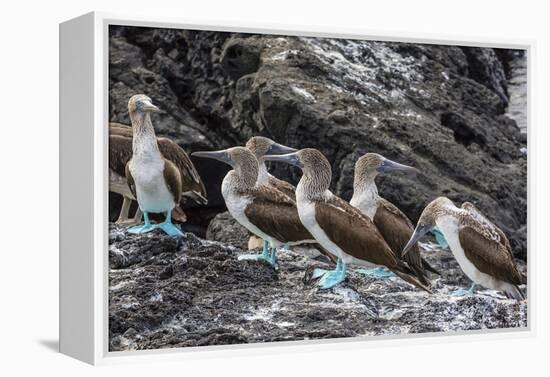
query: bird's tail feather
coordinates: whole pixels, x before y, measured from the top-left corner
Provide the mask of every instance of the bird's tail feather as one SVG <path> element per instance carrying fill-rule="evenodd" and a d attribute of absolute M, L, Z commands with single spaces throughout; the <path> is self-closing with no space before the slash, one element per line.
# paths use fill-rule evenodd
<path fill-rule="evenodd" d="M 441 276 L 441 273 L 430 265 L 426 260 L 422 259 L 422 265 L 424 269 L 428 271 L 438 275 Z"/>
<path fill-rule="evenodd" d="M 190 198 L 198 204 L 206 205 L 208 202 L 207 198 L 205 197 L 200 193 L 196 191 L 187 191 L 182 194 L 182 196 Z"/>
<path fill-rule="evenodd" d="M 187 221 L 187 217 L 185 213 L 181 207 L 177 206 L 176 206 L 173 211 L 172 214 L 172 219 L 177 222 L 181 223 L 185 223 Z"/>
<path fill-rule="evenodd" d="M 396 268 L 390 270 L 393 272 L 405 281 L 429 293 L 433 293 L 430 289 L 430 288 L 423 284 L 414 276 L 413 277 L 414 272 L 411 271 L 408 267 L 403 264 L 396 266 Z"/>
<path fill-rule="evenodd" d="M 517 285 L 513 285 L 511 284 L 509 288 L 509 289 L 506 290 L 507 295 L 512 298 L 518 301 L 522 301 L 525 300 L 525 296 L 522 291 L 521 291 Z"/>
<path fill-rule="evenodd" d="M 426 285 L 424 286 L 430 287 L 431 285 L 431 283 L 425 273 L 422 269 L 415 266 L 410 266 L 410 267 L 413 271 L 415 276 L 417 277 L 421 284 Z"/>

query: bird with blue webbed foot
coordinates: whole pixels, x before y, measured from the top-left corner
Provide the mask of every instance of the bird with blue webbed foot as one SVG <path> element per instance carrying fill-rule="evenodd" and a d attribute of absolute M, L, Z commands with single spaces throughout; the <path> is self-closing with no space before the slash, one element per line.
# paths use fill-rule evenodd
<path fill-rule="evenodd" d="M 245 146 L 254 154 L 258 161 L 258 176 L 256 184 L 260 186 L 265 185 L 277 190 L 295 201 L 295 192 L 296 188 L 293 185 L 270 174 L 266 166 L 264 156 L 267 154 L 271 155 L 291 153 L 296 151 L 296 149 L 283 145 L 263 136 L 254 136 L 248 140 Z M 319 245 L 314 243 L 313 237 L 303 227 L 302 232 L 304 239 L 293 241 L 289 244 L 284 245 L 286 249 L 291 246 L 303 245 L 308 244 L 319 250 L 319 252 L 330 260 L 336 262 L 335 258 L 329 252 L 325 250 Z M 276 261 L 277 249 L 269 246 L 268 242 L 264 240 L 263 251 L 259 256 L 254 254 L 250 255 L 242 255 L 238 258 L 242 260 L 267 259 L 273 265 Z"/>
<path fill-rule="evenodd" d="M 142 212 L 138 205 L 133 218 L 128 217 L 132 202 L 137 200 L 130 190 L 126 177 L 126 166 L 132 157 L 133 151 L 133 134 L 132 127 L 120 123 L 110 122 L 109 127 L 109 190 L 123 196 L 123 201 L 116 224 L 131 225 L 140 223 L 142 219 Z M 157 142 L 162 156 L 175 163 L 181 173 L 183 185 L 182 195 L 180 205 L 189 198 L 199 204 L 207 204 L 205 187 L 195 167 L 183 149 L 171 139 L 164 137 L 157 137 Z M 172 213 L 172 219 L 180 223 L 186 223 L 187 217 L 181 206 L 176 205 Z"/>
<path fill-rule="evenodd" d="M 403 250 L 404 255 L 408 252 L 412 246 L 426 234 L 433 231 L 436 227 L 444 238 L 450 249 L 465 275 L 474 283 L 468 290 L 461 289 L 453 293 L 454 296 L 461 296 L 475 293 L 477 285 L 504 292 L 507 297 L 519 300 L 525 299 L 524 295 L 518 286 L 526 283 L 526 278 L 517 268 L 509 241 L 502 231 L 482 214 L 473 204 L 466 202 L 458 209 L 450 199 L 444 197 L 439 197 L 431 202 L 423 211 L 412 236 Z"/>
<path fill-rule="evenodd" d="M 201 180 L 185 152 L 178 150 L 173 155 L 165 156 L 159 147 L 161 140 L 157 139 L 151 119 L 151 113 L 160 111 L 146 95 L 140 94 L 131 97 L 128 103 L 128 109 L 132 125 L 132 156 L 125 167 L 125 174 L 130 191 L 137 200 L 140 209 L 143 213 L 144 223 L 128 228 L 128 232 L 136 234 L 146 233 L 158 228 L 170 236 L 178 237 L 183 235 L 182 229 L 172 223 L 172 211 L 179 205 L 182 195 L 190 197 L 202 204 L 206 203 L 205 190 Z M 152 223 L 149 218 L 150 213 L 165 214 L 165 220 L 157 224 Z"/>
<path fill-rule="evenodd" d="M 417 287 L 431 293 L 430 289 L 418 280 L 411 269 L 394 254 L 372 221 L 357 209 L 335 195 L 329 190 L 332 174 L 331 165 L 322 153 L 315 149 L 308 148 L 284 155 L 271 155 L 264 157 L 269 161 L 280 161 L 300 168 L 303 173 L 296 190 L 296 201 L 300 220 L 317 241 L 321 245 L 339 259 L 336 269 L 320 275 L 319 285 L 325 289 L 333 287 L 343 282 L 346 278 L 347 266 L 352 263 L 360 266 L 383 265 L 400 278 Z"/>
<path fill-rule="evenodd" d="M 426 272 L 439 273 L 424 260 L 420 254 L 420 250 L 417 244 L 413 245 L 408 253 L 403 257 L 401 252 L 413 233 L 414 229 L 413 224 L 403 212 L 393 204 L 379 195 L 375 180 L 378 175 L 391 172 L 402 172 L 417 175 L 418 169 L 395 162 L 375 153 L 367 153 L 358 159 L 355 165 L 353 195 L 350 204 L 359 210 L 374 223 L 398 259 L 403 259 L 416 275 L 420 282 L 425 285 L 431 285 Z M 382 278 L 390 277 L 395 275 L 381 266 L 373 269 L 362 269 L 356 271 L 369 275 Z"/>
<path fill-rule="evenodd" d="M 256 185 L 268 185 L 280 191 L 294 200 L 294 196 L 295 188 L 289 183 L 272 176 L 268 171 L 263 158 L 264 154 L 283 154 L 295 151 L 295 149 L 275 142 L 267 137 L 259 136 L 254 136 L 248 140 L 245 146 L 252 152 L 258 161 L 258 175 Z M 238 260 L 265 260 L 274 266 L 277 260 L 277 249 L 270 246 L 268 240 L 263 240 L 263 250 L 261 254 L 244 254 L 239 256 Z"/>
<path fill-rule="evenodd" d="M 222 184 L 222 195 L 229 213 L 242 225 L 252 233 L 265 241 L 269 242 L 269 245 L 264 242 L 264 251 L 258 255 L 246 255 L 239 258 L 247 260 L 266 260 L 271 266 L 275 267 L 277 262 L 277 250 L 282 248 L 286 245 L 290 245 L 316 242 L 300 221 L 294 200 L 270 185 L 257 185 L 259 166 L 257 158 L 247 147 L 234 147 L 225 150 L 193 152 L 192 156 L 218 160 L 233 167 L 224 178 Z"/>

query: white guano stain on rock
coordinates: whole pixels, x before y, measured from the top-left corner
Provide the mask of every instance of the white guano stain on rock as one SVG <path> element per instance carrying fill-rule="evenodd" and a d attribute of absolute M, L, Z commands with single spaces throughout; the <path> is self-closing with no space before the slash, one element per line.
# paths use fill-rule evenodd
<path fill-rule="evenodd" d="M 301 95 L 303 97 L 307 100 L 313 102 L 315 102 L 315 97 L 305 89 L 299 87 L 293 86 L 292 87 L 292 91 L 297 94 Z"/>

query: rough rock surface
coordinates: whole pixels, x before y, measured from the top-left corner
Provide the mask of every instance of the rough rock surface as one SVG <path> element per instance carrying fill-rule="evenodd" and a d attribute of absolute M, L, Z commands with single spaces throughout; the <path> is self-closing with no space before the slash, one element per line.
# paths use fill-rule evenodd
<path fill-rule="evenodd" d="M 508 300 L 495 291 L 483 290 L 474 295 L 461 298 L 449 297 L 449 291 L 469 284 L 450 253 L 426 244 L 424 255 L 431 265 L 443 272 L 443 277 L 433 279 L 435 294 L 429 295 L 396 278 L 378 279 L 351 272 L 346 282 L 331 290 L 319 290 L 308 277 L 314 267 L 331 268 L 320 261 L 307 258 L 300 250 L 281 252 L 278 271 L 260 262 L 238 261 L 237 256 L 243 250 L 216 242 L 201 240 L 189 232 L 179 241 L 155 232 L 143 235 L 129 235 L 121 226 L 111 225 L 109 245 L 109 351 L 277 341 L 460 331 L 464 330 L 521 327 L 527 326 L 527 303 Z M 525 264 L 519 266 L 525 272 Z"/>
<path fill-rule="evenodd" d="M 316 147 L 324 153 L 333 165 L 332 191 L 346 199 L 351 197 L 354 162 L 365 152 L 377 152 L 398 161 L 416 166 L 424 173 L 415 180 L 398 175 L 380 178 L 380 193 L 399 206 L 415 222 L 425 205 L 437 196 L 445 195 L 459 204 L 467 200 L 474 203 L 509 236 L 514 251 L 521 259 L 526 257 L 527 179 L 526 135 L 519 132 L 515 121 L 506 115 L 510 98 L 509 71 L 511 57 L 518 58 L 506 50 L 366 41 L 272 36 L 110 26 L 110 120 L 128 123 L 127 100 L 133 93 L 146 92 L 164 111 L 153 118 L 158 133 L 170 136 L 187 150 L 219 149 L 244 143 L 251 136 L 261 134 L 295 147 Z M 220 192 L 220 183 L 228 168 L 216 162 L 196 159 L 197 167 L 208 188 L 212 216 L 224 210 Z M 273 174 L 297 183 L 298 172 L 286 166 L 277 166 Z M 522 106 L 512 100 L 514 119 L 520 119 Z"/>
<path fill-rule="evenodd" d="M 243 249 L 246 249 L 248 245 L 248 239 L 251 234 L 248 230 L 241 225 L 226 211 L 215 216 L 209 223 L 206 234 L 206 239 L 214 241 L 222 242 L 229 245 Z"/>

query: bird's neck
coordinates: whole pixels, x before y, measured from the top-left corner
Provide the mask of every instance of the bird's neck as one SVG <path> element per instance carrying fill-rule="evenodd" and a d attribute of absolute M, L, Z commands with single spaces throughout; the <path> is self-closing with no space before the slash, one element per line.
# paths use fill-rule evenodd
<path fill-rule="evenodd" d="M 259 185 L 263 185 L 268 184 L 270 175 L 265 164 L 265 160 L 261 159 L 259 161 L 258 167 L 258 171 L 257 184 Z"/>
<path fill-rule="evenodd" d="M 460 224 L 465 222 L 466 214 L 464 210 L 458 208 L 454 206 L 447 206 L 440 209 L 437 215 L 435 223 L 438 228 L 444 235 L 447 238 L 451 236 L 458 231 L 458 227 Z"/>
<path fill-rule="evenodd" d="M 443 234 L 447 243 L 450 245 L 452 251 L 455 252 L 455 246 L 458 241 L 458 233 L 460 221 L 456 215 L 448 214 L 443 214 L 438 217 L 435 222 L 438 231 Z"/>
<path fill-rule="evenodd" d="M 357 179 L 357 176 L 354 182 L 354 189 L 352 199 L 350 200 L 350 204 L 355 207 L 359 209 L 364 213 L 373 213 L 376 211 L 378 204 L 379 196 L 377 188 L 374 177 L 372 177 L 365 179 Z"/>
<path fill-rule="evenodd" d="M 144 159 L 159 159 L 162 157 L 158 147 L 158 144 L 156 136 L 149 113 L 143 114 L 131 114 L 131 118 L 133 131 L 133 154 L 135 158 Z"/>
<path fill-rule="evenodd" d="M 258 176 L 258 169 L 257 164 L 244 166 L 238 165 L 226 175 L 225 182 L 227 192 L 230 192 L 238 194 L 247 194 L 251 192 L 256 185 L 257 180 Z"/>
<path fill-rule="evenodd" d="M 311 171 L 305 171 L 297 186 L 297 198 L 300 197 L 300 199 L 310 201 L 324 198 L 328 189 L 329 189 L 331 177 L 331 173 L 320 170 L 315 172 Z"/>
<path fill-rule="evenodd" d="M 375 181 L 376 175 L 358 176 L 356 175 L 353 181 L 353 196 L 358 195 L 364 195 L 366 194 L 371 195 L 374 197 L 378 197 L 378 189 Z"/>

